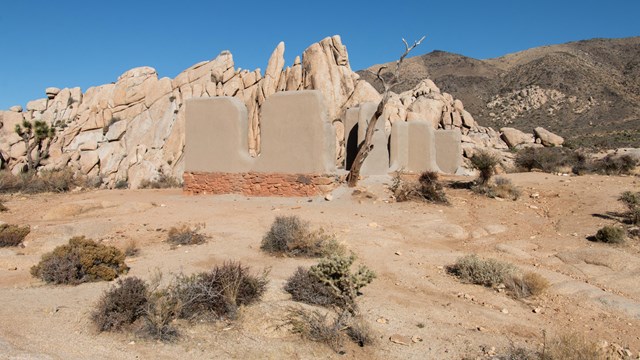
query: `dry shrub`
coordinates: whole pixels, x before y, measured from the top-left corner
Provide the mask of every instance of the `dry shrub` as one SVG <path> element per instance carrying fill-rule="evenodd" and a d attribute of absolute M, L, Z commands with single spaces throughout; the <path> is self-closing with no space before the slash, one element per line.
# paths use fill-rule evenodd
<path fill-rule="evenodd" d="M 496 356 L 496 357 L 492 359 L 499 360 L 541 360 L 541 355 L 534 351 L 521 347 L 517 347 L 511 346 L 505 354 Z"/>
<path fill-rule="evenodd" d="M 340 299 L 336 297 L 334 293 L 317 278 L 309 273 L 308 269 L 299 266 L 296 271 L 287 281 L 285 285 L 284 290 L 292 295 L 292 300 L 314 305 L 327 306 L 340 303 Z"/>
<path fill-rule="evenodd" d="M 226 262 L 221 266 L 216 266 L 211 271 L 190 275 L 178 275 L 168 290 L 170 297 L 174 299 L 179 306 L 177 314 L 180 318 L 192 319 L 198 317 L 212 317 L 217 318 L 224 317 L 235 318 L 238 307 L 251 304 L 260 300 L 266 289 L 268 282 L 267 276 L 269 272 L 265 271 L 260 275 L 250 274 L 250 269 L 238 262 Z"/>
<path fill-rule="evenodd" d="M 544 147 L 542 148 L 526 148 L 518 151 L 515 160 L 515 165 L 522 170 L 529 171 L 536 169 L 550 173 L 557 172 L 563 168 L 570 167 L 577 173 L 588 172 L 587 157 L 585 154 L 565 148 L 559 147 Z"/>
<path fill-rule="evenodd" d="M 137 333 L 144 337 L 151 338 L 159 341 L 168 342 L 176 340 L 180 335 L 177 329 L 172 322 L 177 318 L 179 310 L 179 305 L 176 299 L 170 295 L 166 289 L 150 291 L 147 302 L 143 309 L 144 313 L 143 317 L 144 323 Z"/>
<path fill-rule="evenodd" d="M 80 180 L 75 178 L 73 170 L 67 168 L 57 170 L 48 170 L 37 173 L 33 172 L 22 173 L 18 175 L 14 175 L 8 171 L 0 171 L 0 191 L 5 193 L 20 192 L 32 194 L 46 192 L 65 192 L 74 188 L 80 184 Z"/>
<path fill-rule="evenodd" d="M 340 351 L 344 344 L 342 330 L 344 326 L 344 320 L 342 316 L 338 316 L 332 319 L 329 312 L 324 314 L 317 310 L 312 311 L 299 308 L 291 308 L 288 312 L 285 324 L 291 326 L 292 333 L 300 334 L 303 338 L 311 341 L 324 343 L 336 352 Z"/>
<path fill-rule="evenodd" d="M 341 256 L 334 255 L 328 258 L 321 259 L 318 264 L 312 266 L 307 270 L 299 268 L 295 274 L 288 281 L 284 288 L 294 296 L 294 300 L 317 305 L 333 305 L 354 315 L 357 313 L 356 297 L 360 294 L 360 289 L 372 282 L 377 275 L 367 267 L 362 265 L 354 272 L 350 271 L 355 259 L 355 255 Z"/>
<path fill-rule="evenodd" d="M 0 247 L 7 247 L 20 246 L 25 238 L 30 232 L 30 227 L 27 225 L 22 227 L 17 225 L 3 224 L 0 227 Z"/>
<path fill-rule="evenodd" d="M 512 295 L 517 299 L 540 295 L 549 287 L 549 282 L 544 277 L 532 272 L 528 272 L 521 276 L 515 275 L 505 279 L 505 285 Z"/>
<path fill-rule="evenodd" d="M 620 201 L 626 206 L 628 210 L 625 215 L 629 223 L 633 225 L 640 225 L 640 192 L 624 191 L 618 199 Z"/>
<path fill-rule="evenodd" d="M 603 360 L 605 358 L 598 348 L 596 344 L 588 341 L 577 335 L 573 334 L 571 335 L 564 335 L 547 342 L 545 339 L 545 347 L 540 358 L 542 360 Z"/>
<path fill-rule="evenodd" d="M 103 294 L 92 314 L 91 318 L 100 331 L 115 331 L 120 330 L 129 325 L 133 324 L 136 320 L 144 315 L 145 309 L 147 302 L 147 286 L 144 281 L 136 277 L 129 277 L 127 278 L 118 280 L 117 286 L 111 288 Z"/>
<path fill-rule="evenodd" d="M 52 252 L 43 255 L 39 263 L 31 268 L 32 275 L 43 280 L 48 283 L 77 285 L 84 282 L 101 281 L 101 280 L 110 281 L 129 269 L 124 262 L 125 256 L 120 250 L 112 246 L 105 246 L 83 236 L 71 238 L 67 244 L 56 247 Z"/>
<path fill-rule="evenodd" d="M 2 200 L 0 200 L 0 212 L 5 212 L 9 210 L 4 204 L 4 201 Z"/>
<path fill-rule="evenodd" d="M 433 171 L 426 171 L 421 174 L 417 182 L 413 182 L 402 180 L 399 171 L 394 178 L 391 188 L 397 201 L 401 202 L 405 201 L 416 200 L 431 202 L 436 203 L 448 204 L 449 202 L 444 191 L 443 185 L 439 180 L 438 172 Z"/>
<path fill-rule="evenodd" d="M 152 180 L 145 179 L 141 181 L 139 187 L 142 189 L 156 189 L 177 188 L 182 187 L 182 182 L 177 178 L 167 175 L 160 173 L 156 179 Z"/>
<path fill-rule="evenodd" d="M 638 163 L 634 158 L 629 155 L 616 156 L 614 155 L 608 155 L 603 158 L 594 162 L 593 167 L 593 172 L 606 174 L 611 175 L 630 174 L 636 167 Z"/>
<path fill-rule="evenodd" d="M 360 316 L 352 317 L 348 322 L 348 326 L 346 332 L 350 339 L 361 347 L 371 345 L 375 342 L 375 338 L 374 333 L 368 323 Z"/>
<path fill-rule="evenodd" d="M 509 179 L 500 177 L 496 177 L 493 183 L 488 183 L 480 184 L 476 185 L 471 188 L 475 193 L 481 194 L 491 198 L 498 198 L 516 200 L 518 199 L 521 193 L 520 191 Z"/>
<path fill-rule="evenodd" d="M 484 260 L 479 258 L 474 254 L 470 254 L 458 259 L 456 263 L 447 267 L 447 272 L 457 277 L 461 280 L 465 282 L 481 285 L 488 287 L 494 287 L 503 283 L 515 274 L 516 269 L 513 265 L 492 259 Z"/>
<path fill-rule="evenodd" d="M 139 254 L 140 253 L 140 249 L 137 244 L 138 243 L 134 240 L 130 240 L 125 247 L 123 251 L 126 257 L 133 257 Z"/>
<path fill-rule="evenodd" d="M 177 227 L 173 227 L 169 229 L 166 241 L 174 246 L 183 245 L 193 245 L 202 244 L 206 242 L 207 236 L 199 233 L 201 226 L 197 226 L 193 229 L 188 225 L 185 224 L 178 228 Z"/>
<path fill-rule="evenodd" d="M 479 176 L 477 180 L 478 184 L 486 184 L 495 173 L 495 167 L 499 164 L 499 160 L 497 156 L 490 152 L 485 150 L 478 150 L 470 159 L 471 165 L 479 171 Z"/>
<path fill-rule="evenodd" d="M 598 230 L 594 237 L 594 241 L 615 244 L 620 244 L 624 242 L 625 230 L 622 228 L 614 226 L 610 226 L 608 225 Z"/>
<path fill-rule="evenodd" d="M 263 237 L 261 245 L 262 250 L 272 254 L 280 255 L 310 257 L 315 257 L 328 256 L 332 254 L 342 255 L 345 251 L 344 246 L 341 245 L 334 236 L 325 233 L 323 229 L 311 232 L 309 222 L 301 220 L 298 216 L 277 216 L 272 224 L 270 229 Z"/>

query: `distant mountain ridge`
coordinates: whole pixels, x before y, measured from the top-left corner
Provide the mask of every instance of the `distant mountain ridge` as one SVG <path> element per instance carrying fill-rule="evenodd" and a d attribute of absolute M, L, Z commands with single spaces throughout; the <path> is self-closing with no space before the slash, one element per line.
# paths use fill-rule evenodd
<path fill-rule="evenodd" d="M 618 39 L 594 39 L 534 48 L 492 59 L 481 60 L 442 51 L 434 51 L 427 54 L 406 59 L 400 74 L 403 84 L 393 91 L 400 92 L 412 88 L 422 79 L 430 78 L 444 91 L 463 101 L 466 108 L 481 125 L 495 128 L 514 127 L 529 132 L 536 126 L 542 126 L 565 137 L 570 144 L 578 145 L 610 147 L 640 147 L 640 37 Z M 373 74 L 367 71 L 358 71 L 362 78 L 370 82 L 380 91 L 381 87 Z M 375 73 L 380 66 L 389 64 L 372 65 L 368 70 Z M 392 76 L 386 71 L 384 76 Z"/>

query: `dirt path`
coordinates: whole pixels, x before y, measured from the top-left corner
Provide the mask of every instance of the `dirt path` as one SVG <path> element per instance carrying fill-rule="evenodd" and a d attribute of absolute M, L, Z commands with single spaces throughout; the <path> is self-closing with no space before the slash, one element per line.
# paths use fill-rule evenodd
<path fill-rule="evenodd" d="M 119 359 L 284 358 L 459 359 L 466 355 L 481 355 L 493 347 L 500 349 L 510 345 L 539 346 L 543 330 L 552 335 L 575 331 L 592 339 L 628 346 L 634 353 L 640 352 L 640 286 L 640 247 L 637 242 L 623 246 L 591 243 L 585 238 L 613 221 L 592 215 L 623 210 L 615 199 L 623 190 L 640 190 L 639 178 L 590 176 L 566 177 L 537 173 L 508 175 L 524 193 L 518 201 L 487 199 L 463 190 L 448 189 L 452 206 L 391 202 L 380 178 L 362 185 L 373 196 L 353 195 L 349 189 L 337 189 L 331 202 L 320 198 L 248 198 L 236 195 L 184 197 L 180 190 L 119 190 L 4 197 L 10 212 L 0 213 L 2 222 L 32 225 L 25 248 L 0 250 L 0 359 Z M 148 279 L 159 270 L 168 278 L 171 273 L 203 271 L 228 259 L 240 260 L 256 270 L 271 267 L 269 287 L 263 303 L 243 309 L 239 322 L 183 326 L 183 339 L 171 345 L 142 340 L 130 334 L 97 333 L 89 321 L 89 312 L 109 283 L 92 283 L 73 287 L 45 285 L 29 276 L 29 268 L 37 262 L 41 255 L 77 235 L 84 235 L 123 248 L 133 239 L 141 249 L 141 255 L 127 260 L 132 275 Z M 294 304 L 281 287 L 298 266 L 314 264 L 314 260 L 269 257 L 258 249 L 261 239 L 276 215 L 296 215 L 334 234 L 379 275 L 361 298 L 361 308 L 379 338 L 374 346 L 362 349 L 350 344 L 340 356 L 321 345 L 307 342 L 279 327 L 287 307 Z M 490 289 L 462 283 L 445 273 L 444 267 L 469 252 L 510 262 L 525 270 L 538 272 L 553 284 L 546 295 L 522 302 Z M 204 232 L 212 237 L 206 244 L 172 249 L 164 242 L 166 229 L 182 223 L 204 224 Z M 393 334 L 421 337 L 422 341 L 406 346 L 392 343 L 387 339 Z"/>

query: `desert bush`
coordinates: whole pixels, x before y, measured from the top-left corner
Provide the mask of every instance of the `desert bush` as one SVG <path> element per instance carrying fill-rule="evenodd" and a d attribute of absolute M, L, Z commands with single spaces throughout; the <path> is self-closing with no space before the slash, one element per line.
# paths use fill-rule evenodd
<path fill-rule="evenodd" d="M 340 351 L 344 343 L 342 329 L 344 326 L 344 316 L 337 316 L 332 320 L 328 313 L 323 314 L 317 310 L 312 311 L 299 308 L 291 308 L 288 312 L 285 324 L 289 325 L 293 333 L 300 334 L 302 338 L 316 342 L 324 343 L 336 352 Z"/>
<path fill-rule="evenodd" d="M 143 309 L 143 325 L 138 332 L 141 336 L 150 338 L 166 342 L 176 340 L 180 335 L 177 329 L 172 323 L 177 317 L 179 312 L 180 306 L 177 299 L 169 294 L 166 289 L 157 289 L 150 292 L 148 296 L 148 300 Z"/>
<path fill-rule="evenodd" d="M 79 185 L 79 180 L 75 178 L 72 170 L 68 168 L 56 170 L 41 171 L 37 174 L 35 171 L 23 173 L 16 175 L 11 174 L 8 170 L 0 171 L 0 191 L 5 193 L 20 192 L 32 194 L 46 192 L 66 192 Z"/>
<path fill-rule="evenodd" d="M 121 179 L 115 182 L 114 187 L 116 189 L 128 189 L 129 185 L 127 180 L 123 179 Z"/>
<path fill-rule="evenodd" d="M 600 242 L 616 244 L 624 243 L 625 230 L 622 228 L 608 225 L 598 230 L 594 238 L 595 241 Z"/>
<path fill-rule="evenodd" d="M 478 184 L 471 187 L 471 190 L 476 193 L 484 195 L 491 198 L 498 198 L 516 200 L 518 199 L 521 193 L 520 191 L 509 179 L 501 177 L 496 177 L 492 184 L 491 182 L 482 184 Z"/>
<path fill-rule="evenodd" d="M 481 285 L 488 287 L 494 287 L 503 283 L 515 274 L 516 269 L 513 265 L 492 259 L 487 260 L 479 259 L 476 254 L 471 254 L 458 259 L 456 263 L 447 267 L 447 272 L 457 277 L 461 280 L 465 282 Z"/>
<path fill-rule="evenodd" d="M 628 155 L 616 156 L 612 155 L 608 155 L 603 158 L 593 162 L 593 172 L 599 173 L 603 173 L 608 175 L 612 175 L 629 174 L 633 171 L 638 164 L 636 160 L 632 157 Z"/>
<path fill-rule="evenodd" d="M 333 254 L 343 254 L 345 250 L 335 237 L 325 233 L 323 229 L 315 231 L 311 231 L 308 222 L 302 220 L 296 216 L 277 216 L 271 226 L 268 232 L 264 235 L 261 245 L 262 250 L 272 254 L 294 256 L 314 257 L 327 256 Z"/>
<path fill-rule="evenodd" d="M 626 206 L 628 210 L 625 215 L 628 221 L 633 225 L 640 225 L 640 192 L 624 191 L 620 196 L 618 200 L 622 202 Z"/>
<path fill-rule="evenodd" d="M 493 154 L 488 151 L 480 150 L 475 153 L 470 159 L 472 166 L 479 171 L 478 184 L 486 184 L 495 173 L 495 167 L 499 164 L 499 160 L 496 155 Z"/>
<path fill-rule="evenodd" d="M 24 239 L 30 232 L 30 228 L 28 225 L 24 226 L 13 225 L 7 224 L 2 224 L 0 227 L 0 247 L 8 247 L 17 246 L 21 245 Z"/>
<path fill-rule="evenodd" d="M 326 306 L 330 306 L 335 304 L 339 304 L 341 299 L 337 297 L 328 287 L 317 278 L 309 273 L 308 269 L 299 266 L 296 271 L 287 281 L 285 285 L 284 290 L 292 295 L 292 300 L 314 305 Z"/>
<path fill-rule="evenodd" d="M 318 264 L 314 265 L 309 268 L 309 274 L 315 277 L 331 291 L 338 301 L 336 305 L 342 309 L 348 311 L 352 314 L 357 314 L 356 296 L 360 295 L 360 290 L 365 286 L 372 282 L 376 276 L 374 272 L 364 265 L 360 265 L 358 269 L 354 272 L 350 271 L 355 259 L 355 255 L 351 254 L 350 256 L 342 256 L 334 255 L 328 258 L 321 259 Z"/>
<path fill-rule="evenodd" d="M 39 263 L 31 268 L 32 275 L 43 280 L 48 283 L 61 284 L 77 284 L 88 282 L 104 280 L 109 281 L 114 279 L 120 274 L 125 272 L 129 269 L 124 262 L 125 256 L 120 250 L 112 246 L 105 246 L 83 236 L 71 238 L 67 244 L 56 247 L 52 252 L 43 255 Z"/>
<path fill-rule="evenodd" d="M 503 354 L 497 356 L 491 359 L 500 360 L 541 360 L 541 354 L 522 347 L 516 347 L 512 346 Z"/>
<path fill-rule="evenodd" d="M 259 275 L 250 274 L 249 268 L 238 262 L 226 262 L 221 266 L 216 266 L 211 271 L 190 275 L 179 275 L 168 290 L 170 297 L 176 300 L 179 305 L 177 316 L 183 318 L 190 319 L 198 317 L 223 317 L 235 318 L 238 306 L 251 304 L 260 300 L 266 289 L 268 282 L 266 271 Z"/>
<path fill-rule="evenodd" d="M 426 171 L 421 174 L 417 182 L 410 182 L 402 180 L 399 173 L 394 178 L 391 188 L 397 201 L 420 200 L 430 202 L 447 204 L 449 203 L 442 184 L 438 178 L 438 173 L 433 171 Z"/>
<path fill-rule="evenodd" d="M 540 295 L 548 288 L 549 282 L 544 277 L 532 272 L 528 272 L 523 275 L 515 275 L 505 278 L 505 285 L 512 295 L 517 299 Z"/>
<path fill-rule="evenodd" d="M 605 358 L 595 343 L 590 342 L 579 336 L 574 334 L 562 335 L 549 341 L 545 340 L 544 350 L 540 356 L 540 360 L 599 360 Z"/>
<path fill-rule="evenodd" d="M 188 225 L 185 224 L 178 228 L 174 227 L 170 228 L 168 232 L 166 241 L 172 245 L 176 246 L 181 245 L 193 245 L 202 244 L 206 242 L 207 236 L 199 233 L 201 227 L 197 226 L 193 229 Z"/>
<path fill-rule="evenodd" d="M 145 179 L 141 181 L 139 187 L 142 189 L 158 189 L 173 188 L 177 188 L 182 187 L 182 182 L 177 178 L 167 175 L 160 173 L 156 179 L 152 180 Z"/>
<path fill-rule="evenodd" d="M 112 331 L 119 330 L 126 326 L 133 324 L 136 320 L 144 315 L 145 309 L 147 302 L 147 284 L 142 280 L 135 277 L 130 277 L 123 279 L 119 279 L 117 285 L 108 290 L 103 294 L 91 315 L 92 320 L 97 326 L 100 331 Z"/>
<path fill-rule="evenodd" d="M 2 200 L 0 200 L 0 212 L 5 212 L 9 210 L 4 204 L 4 201 Z"/>
<path fill-rule="evenodd" d="M 361 347 L 367 346 L 373 344 L 375 341 L 374 333 L 371 328 L 361 316 L 351 317 L 347 324 L 346 332 L 350 339 Z"/>
<path fill-rule="evenodd" d="M 540 148 L 526 148 L 518 151 L 516 155 L 515 162 L 516 166 L 522 170 L 529 171 L 536 169 L 546 172 L 557 172 L 563 168 L 569 167 L 576 170 L 573 172 L 582 172 L 587 170 L 587 156 L 583 153 L 578 152 L 567 148 L 557 147 L 544 147 Z"/>
<path fill-rule="evenodd" d="M 130 240 L 125 247 L 123 251 L 126 257 L 132 257 L 137 255 L 141 252 L 135 240 Z"/>

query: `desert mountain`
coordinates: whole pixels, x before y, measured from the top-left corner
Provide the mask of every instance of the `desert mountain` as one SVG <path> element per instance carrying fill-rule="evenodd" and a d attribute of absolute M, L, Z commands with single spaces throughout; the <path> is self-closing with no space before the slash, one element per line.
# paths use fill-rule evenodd
<path fill-rule="evenodd" d="M 499 128 L 507 126 L 530 132 L 535 126 L 542 126 L 562 136 L 574 145 L 596 145 L 608 147 L 620 147 L 625 146 L 640 147 L 640 37 L 619 39 L 595 39 L 535 48 L 493 59 L 481 60 L 442 51 L 435 51 L 427 54 L 406 59 L 400 76 L 404 82 L 394 91 L 401 92 L 413 87 L 424 78 L 432 79 L 442 90 L 461 100 L 467 109 L 481 125 Z M 365 70 L 357 72 L 380 91 L 380 87 L 372 73 Z M 371 66 L 368 70 L 376 72 L 379 67 L 391 63 Z"/>

